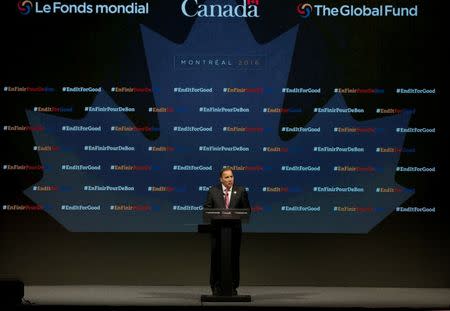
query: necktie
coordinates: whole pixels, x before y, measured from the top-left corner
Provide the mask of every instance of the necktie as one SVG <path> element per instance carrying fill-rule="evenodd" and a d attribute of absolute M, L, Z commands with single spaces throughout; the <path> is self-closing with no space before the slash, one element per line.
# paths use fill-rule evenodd
<path fill-rule="evenodd" d="M 230 200 L 229 197 L 229 191 L 227 188 L 225 191 L 225 206 L 227 210 L 229 207 Z"/>

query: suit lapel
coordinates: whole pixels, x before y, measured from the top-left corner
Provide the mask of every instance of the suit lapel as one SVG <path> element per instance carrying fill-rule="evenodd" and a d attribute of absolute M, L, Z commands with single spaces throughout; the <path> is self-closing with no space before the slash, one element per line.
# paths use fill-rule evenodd
<path fill-rule="evenodd" d="M 221 204 L 219 208 L 224 209 L 225 209 L 224 195 L 222 190 L 222 186 L 221 185 L 217 185 L 219 186 L 216 186 L 216 191 L 215 191 L 218 201 L 222 203 Z M 229 209 L 235 208 L 239 198 L 240 193 L 237 189 L 233 189 L 231 195 Z"/>
<path fill-rule="evenodd" d="M 221 206 L 220 207 L 221 209 L 225 209 L 225 205 L 224 198 L 221 185 L 219 185 L 219 186 L 215 188 L 217 189 L 216 194 L 218 198 L 219 202 L 221 202 Z M 230 204 L 231 206 L 231 201 Z"/>
<path fill-rule="evenodd" d="M 230 209 L 235 208 L 236 203 L 237 201 L 238 195 L 238 191 L 234 189 L 233 190 L 231 194 L 230 204 L 229 207 Z"/>

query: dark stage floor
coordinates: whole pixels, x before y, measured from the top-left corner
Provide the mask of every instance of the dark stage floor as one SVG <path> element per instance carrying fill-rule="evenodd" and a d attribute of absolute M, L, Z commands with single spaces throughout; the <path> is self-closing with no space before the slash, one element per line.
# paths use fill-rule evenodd
<path fill-rule="evenodd" d="M 251 295 L 252 302 L 213 302 L 203 303 L 199 300 L 202 294 L 209 294 L 209 288 L 200 286 L 109 286 L 95 285 L 83 286 L 25 286 L 23 304 L 14 309 L 35 310 L 87 309 L 110 310 L 184 310 L 227 310 L 232 309 L 241 310 L 264 309 L 309 309 L 313 310 L 326 309 L 346 309 L 350 310 L 365 309 L 387 309 L 450 310 L 450 288 L 390 288 L 360 287 L 291 287 L 269 286 L 244 286 L 239 289 L 239 293 Z"/>

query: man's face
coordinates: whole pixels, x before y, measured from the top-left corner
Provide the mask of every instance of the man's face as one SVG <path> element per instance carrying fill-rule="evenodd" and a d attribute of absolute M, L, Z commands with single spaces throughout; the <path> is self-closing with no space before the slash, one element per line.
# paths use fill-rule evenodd
<path fill-rule="evenodd" d="M 227 188 L 229 189 L 230 188 L 233 186 L 234 180 L 233 172 L 231 170 L 227 170 L 223 172 L 220 178 L 220 182 Z"/>

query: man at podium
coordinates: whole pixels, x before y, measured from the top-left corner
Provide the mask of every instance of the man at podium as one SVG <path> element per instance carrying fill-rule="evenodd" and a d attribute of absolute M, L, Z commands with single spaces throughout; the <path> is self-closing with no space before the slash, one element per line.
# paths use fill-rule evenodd
<path fill-rule="evenodd" d="M 204 207 L 206 209 L 216 208 L 221 209 L 245 209 L 250 211 L 250 206 L 246 189 L 234 184 L 234 176 L 231 167 L 224 167 L 220 172 L 219 180 L 220 184 L 213 186 L 209 189 Z M 211 258 L 210 285 L 214 295 L 221 295 L 223 290 L 220 286 L 220 245 L 219 232 L 213 229 L 211 233 Z M 239 221 L 232 229 L 231 253 L 232 275 L 233 295 L 237 295 L 237 288 L 239 285 L 240 274 L 239 269 L 239 263 L 241 238 L 242 228 Z"/>

